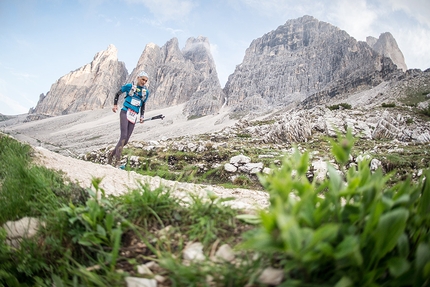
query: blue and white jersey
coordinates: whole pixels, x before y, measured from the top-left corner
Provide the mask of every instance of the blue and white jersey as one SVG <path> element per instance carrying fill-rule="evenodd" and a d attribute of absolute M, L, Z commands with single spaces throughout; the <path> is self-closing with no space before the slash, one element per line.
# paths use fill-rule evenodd
<path fill-rule="evenodd" d="M 128 111 L 126 110 L 130 109 L 134 111 L 134 112 L 139 113 L 142 106 L 147 100 L 149 96 L 149 91 L 147 87 L 146 86 L 140 87 L 142 86 L 136 86 L 130 83 L 127 84 L 121 87 L 121 92 L 125 92 L 126 94 L 122 110 Z"/>

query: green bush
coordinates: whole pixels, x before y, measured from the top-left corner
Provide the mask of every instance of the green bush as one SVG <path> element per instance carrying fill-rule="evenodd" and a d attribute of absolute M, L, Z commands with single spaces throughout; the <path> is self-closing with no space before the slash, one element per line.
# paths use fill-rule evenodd
<path fill-rule="evenodd" d="M 368 161 L 361 161 L 358 166 L 346 170 L 344 175 L 329 164 L 329 177 L 322 184 L 310 183 L 306 177 L 306 173 L 309 167 L 309 154 L 301 155 L 298 151 L 290 157 L 286 159 L 280 169 L 260 179 L 270 195 L 270 206 L 268 211 L 262 211 L 259 216 L 261 223 L 259 229 L 245 242 L 244 247 L 269 254 L 275 254 L 278 259 L 275 264 L 283 268 L 288 279 L 285 286 L 428 286 L 430 275 L 430 171 L 427 171 L 418 184 L 412 184 L 409 180 L 392 187 L 387 187 L 385 183 L 390 175 L 383 176 L 381 169 L 371 173 Z M 341 166 L 349 156 L 351 141 L 348 136 L 332 143 L 332 151 Z"/>
<path fill-rule="evenodd" d="M 346 103 L 339 103 L 341 104 L 331 105 L 333 106 L 329 106 L 327 107 L 331 110 L 337 110 L 341 108 L 342 107 L 344 109 L 350 109 L 353 107 L 350 104 Z"/>
<path fill-rule="evenodd" d="M 396 106 L 396 104 L 394 103 L 382 103 L 381 106 L 385 108 L 391 108 Z"/>

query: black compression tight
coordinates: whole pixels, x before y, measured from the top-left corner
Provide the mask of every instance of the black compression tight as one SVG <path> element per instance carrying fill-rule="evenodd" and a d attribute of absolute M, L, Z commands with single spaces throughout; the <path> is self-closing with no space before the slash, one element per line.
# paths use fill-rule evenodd
<path fill-rule="evenodd" d="M 127 144 L 135 126 L 135 124 L 128 121 L 127 118 L 126 111 L 122 110 L 120 112 L 120 138 L 115 148 L 112 152 L 112 155 L 115 157 L 116 161 L 119 161 L 122 153 L 123 147 Z"/>

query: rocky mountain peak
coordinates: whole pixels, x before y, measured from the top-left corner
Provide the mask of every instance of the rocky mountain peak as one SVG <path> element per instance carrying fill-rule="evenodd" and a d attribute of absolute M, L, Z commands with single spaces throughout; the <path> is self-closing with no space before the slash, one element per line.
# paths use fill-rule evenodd
<path fill-rule="evenodd" d="M 367 44 L 379 53 L 389 58 L 395 63 L 400 70 L 407 71 L 407 66 L 403 54 L 399 48 L 395 39 L 390 32 L 385 32 L 380 35 L 378 39 L 374 37 L 370 36 L 366 38 Z"/>
<path fill-rule="evenodd" d="M 385 79 L 387 79 L 397 72 L 397 68 L 389 58 L 385 58 L 364 42 L 358 42 L 346 32 L 330 24 L 318 20 L 310 16 L 304 16 L 297 19 L 289 20 L 283 25 L 259 38 L 254 40 L 246 51 L 244 59 L 227 81 L 224 91 L 228 98 L 228 105 L 236 112 L 253 110 L 262 112 L 298 104 L 306 99 L 312 98 L 314 103 L 319 99 L 326 97 L 332 97 L 342 93 L 375 86 Z"/>
<path fill-rule="evenodd" d="M 185 112 L 192 116 L 200 116 L 214 113 L 218 111 L 222 104 L 224 97 L 216 72 L 215 64 L 210 53 L 210 44 L 206 37 L 200 37 L 196 39 L 190 38 L 182 51 L 179 48 L 178 38 L 173 38 L 161 47 L 151 43 L 146 46 L 140 58 L 136 67 L 129 77 L 129 81 L 133 81 L 139 71 L 144 70 L 149 74 L 149 88 L 151 95 L 147 105 L 148 109 L 160 108 L 184 103 L 188 102 Z M 206 104 L 206 97 L 211 98 Z"/>
<path fill-rule="evenodd" d="M 214 61 L 211 53 L 209 40 L 206 37 L 200 36 L 196 38 L 191 37 L 187 40 L 185 46 L 182 51 L 185 58 L 190 60 L 195 65 L 195 69 L 203 73 L 204 77 L 208 77 L 212 72 L 216 72 L 215 62 Z"/>
<path fill-rule="evenodd" d="M 178 38 L 173 38 L 167 42 L 162 48 L 162 52 L 164 53 L 164 62 L 177 63 L 184 62 L 184 57 L 181 52 L 179 48 Z"/>
<path fill-rule="evenodd" d="M 74 71 L 63 76 L 52 85 L 50 90 L 45 96 L 42 94 L 35 108 L 30 110 L 27 120 L 32 120 L 89 110 L 99 109 L 112 104 L 115 91 L 117 91 L 124 81 L 127 75 L 127 71 L 124 63 L 118 61 L 117 54 L 117 48 L 113 45 L 109 45 L 107 49 L 96 54 L 91 62 Z"/>
<path fill-rule="evenodd" d="M 116 61 L 118 60 L 117 55 L 118 51 L 116 47 L 112 44 L 110 44 L 106 50 L 98 52 L 94 57 L 93 60 L 93 62 L 111 61 Z"/>

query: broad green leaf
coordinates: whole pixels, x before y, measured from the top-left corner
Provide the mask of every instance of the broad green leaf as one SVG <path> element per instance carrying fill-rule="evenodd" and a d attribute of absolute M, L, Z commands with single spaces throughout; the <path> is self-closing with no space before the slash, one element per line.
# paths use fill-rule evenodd
<path fill-rule="evenodd" d="M 11 275 L 10 276 L 5 279 L 5 280 L 7 284 L 6 286 L 15 287 L 19 287 L 21 286 L 18 280 L 15 276 Z M 0 280 L 0 285 L 1 283 L 1 282 Z M 1 276 L 0 278 L 1 279 Z"/>
<path fill-rule="evenodd" d="M 424 278 L 430 278 L 430 262 L 429 262 L 427 263 L 426 263 L 423 269 L 423 274 Z"/>
<path fill-rule="evenodd" d="M 262 227 L 269 233 L 271 233 L 276 227 L 276 218 L 274 214 L 272 213 L 265 212 L 261 212 L 260 215 Z"/>
<path fill-rule="evenodd" d="M 375 229 L 377 225 L 384 210 L 384 205 L 380 202 L 379 202 L 374 205 L 373 209 L 370 210 L 370 214 L 368 214 L 364 213 L 363 215 L 367 217 L 367 219 L 365 223 L 364 231 L 362 233 L 361 238 L 364 239 L 368 237 Z"/>
<path fill-rule="evenodd" d="M 372 253 L 372 262 L 376 259 L 381 259 L 387 253 L 393 249 L 396 245 L 399 238 L 404 232 L 409 213 L 406 209 L 402 208 L 398 208 L 382 215 L 374 232 L 373 235 L 375 242 L 375 247 Z"/>
<path fill-rule="evenodd" d="M 352 265 L 358 266 L 362 265 L 363 261 L 362 254 L 361 256 L 359 241 L 358 237 L 349 235 L 351 236 L 346 236 L 342 242 L 337 246 L 335 250 L 334 257 L 335 258 L 339 260 L 347 257 L 351 260 L 353 260 Z"/>
<path fill-rule="evenodd" d="M 400 256 L 406 258 L 408 257 L 410 249 L 409 247 L 409 243 L 408 236 L 407 237 L 406 233 L 402 233 L 399 238 L 397 242 L 397 249 L 399 253 Z"/>
<path fill-rule="evenodd" d="M 98 235 L 105 239 L 106 237 L 106 231 L 101 225 L 97 224 L 97 231 Z"/>
<path fill-rule="evenodd" d="M 91 243 L 96 245 L 101 243 L 101 240 L 97 237 L 96 237 L 95 233 L 91 232 L 85 232 L 82 239 L 81 240 L 87 241 L 91 242 Z M 79 242 L 80 244 L 80 241 Z"/>
<path fill-rule="evenodd" d="M 105 224 L 106 230 L 109 234 L 110 233 L 113 227 L 114 223 L 114 217 L 112 213 L 107 213 L 109 214 L 106 214 L 105 220 Z"/>
<path fill-rule="evenodd" d="M 302 246 L 303 238 L 301 233 L 300 228 L 296 221 L 293 217 L 284 215 L 278 215 L 277 220 L 278 227 L 280 228 L 281 233 L 281 237 L 289 248 L 292 251 L 296 254 L 300 253 Z"/>
<path fill-rule="evenodd" d="M 111 271 L 114 271 L 115 269 L 116 262 L 119 252 L 121 240 L 122 230 L 119 228 L 114 228 L 111 235 L 112 248 L 111 257 Z"/>
<path fill-rule="evenodd" d="M 236 219 L 237 218 L 249 224 L 254 224 L 256 225 L 261 223 L 261 219 L 258 215 L 248 214 L 239 214 L 241 215 L 236 215 Z"/>
<path fill-rule="evenodd" d="M 315 249 L 321 252 L 325 255 L 330 257 L 333 256 L 334 252 L 333 246 L 326 242 L 319 242 L 315 247 Z"/>
<path fill-rule="evenodd" d="M 360 211 L 359 207 L 355 205 L 347 204 L 348 205 L 344 205 L 341 212 L 341 216 L 342 222 L 348 222 L 352 224 L 355 224 L 356 221 L 359 220 L 360 216 Z"/>
<path fill-rule="evenodd" d="M 91 246 L 93 245 L 92 242 L 89 241 L 84 239 L 80 239 L 79 238 L 78 243 L 85 246 Z"/>
<path fill-rule="evenodd" d="M 83 220 L 89 224 L 91 225 L 89 226 L 94 226 L 95 224 L 95 222 L 91 219 L 93 218 L 91 218 L 86 214 L 82 214 L 81 216 Z"/>
<path fill-rule="evenodd" d="M 422 191 L 418 206 L 418 212 L 421 216 L 425 216 L 429 214 L 430 212 L 430 170 L 427 170 L 425 174 L 425 179 L 423 183 Z"/>
<path fill-rule="evenodd" d="M 329 184 L 330 190 L 332 193 L 337 195 L 342 189 L 342 183 L 343 185 L 342 179 L 338 171 L 332 165 L 328 164 L 327 166 L 330 180 Z"/>
<path fill-rule="evenodd" d="M 63 281 L 62 280 L 58 275 L 52 274 L 52 277 L 51 275 L 54 285 L 57 287 L 64 287 Z"/>
<path fill-rule="evenodd" d="M 396 257 L 389 259 L 387 264 L 391 275 L 394 277 L 398 277 L 402 275 L 409 270 L 410 266 L 410 263 L 404 258 L 399 257 Z"/>
<path fill-rule="evenodd" d="M 416 253 L 416 258 L 415 267 L 418 272 L 422 274 L 420 275 L 424 275 L 424 271 L 423 273 L 425 267 L 430 261 L 430 247 L 429 245 L 424 243 L 420 243 L 418 246 Z"/>
<path fill-rule="evenodd" d="M 297 171 L 299 175 L 305 175 L 308 169 L 309 163 L 309 154 L 310 153 L 306 152 L 300 157 L 299 166 L 297 167 Z"/>
<path fill-rule="evenodd" d="M 319 228 L 314 232 L 310 246 L 313 246 L 320 242 L 325 241 L 331 242 L 331 241 L 337 237 L 339 229 L 339 224 L 329 223 L 324 225 Z"/>
<path fill-rule="evenodd" d="M 354 286 L 353 282 L 349 277 L 345 276 L 343 276 L 336 284 L 334 287 L 347 287 Z"/>
<path fill-rule="evenodd" d="M 312 250 L 305 252 L 301 258 L 301 261 L 307 263 L 313 263 L 318 262 L 320 258 L 321 258 L 323 254 L 320 252 L 316 252 Z"/>
<path fill-rule="evenodd" d="M 397 198 L 394 202 L 394 206 L 403 205 L 407 205 L 410 201 L 410 195 L 408 194 L 403 194 L 403 195 Z"/>

